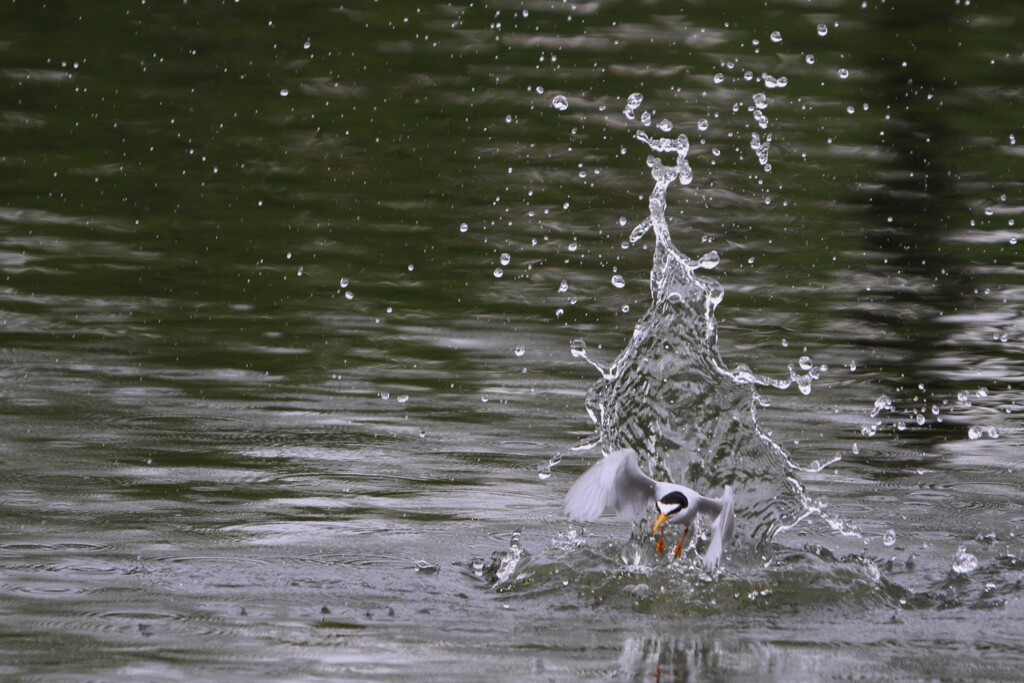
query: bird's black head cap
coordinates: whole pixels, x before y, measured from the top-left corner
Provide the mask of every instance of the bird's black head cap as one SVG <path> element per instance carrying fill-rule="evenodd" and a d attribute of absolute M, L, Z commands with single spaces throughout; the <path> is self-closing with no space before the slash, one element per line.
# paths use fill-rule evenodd
<path fill-rule="evenodd" d="M 661 503 L 665 505 L 671 505 L 675 506 L 680 510 L 686 508 L 688 505 L 688 499 L 681 491 L 672 491 L 661 498 Z"/>

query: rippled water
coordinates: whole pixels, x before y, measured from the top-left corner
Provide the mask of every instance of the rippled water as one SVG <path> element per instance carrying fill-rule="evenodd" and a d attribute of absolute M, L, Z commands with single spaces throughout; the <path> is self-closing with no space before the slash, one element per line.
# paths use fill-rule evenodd
<path fill-rule="evenodd" d="M 650 3 L 238 3 L 3 3 L 0 14 L 0 678 L 15 680 L 591 680 L 937 678 L 1017 679 L 1021 661 L 1021 316 L 1021 9 L 1016 2 Z M 717 576 L 703 572 L 701 530 L 680 562 L 657 556 L 647 530 L 609 516 L 584 528 L 561 517 L 561 497 L 600 449 L 632 445 L 649 471 L 714 492 L 729 483 L 737 490 L 737 536 Z M 665 142 L 687 135 L 689 173 Z"/>

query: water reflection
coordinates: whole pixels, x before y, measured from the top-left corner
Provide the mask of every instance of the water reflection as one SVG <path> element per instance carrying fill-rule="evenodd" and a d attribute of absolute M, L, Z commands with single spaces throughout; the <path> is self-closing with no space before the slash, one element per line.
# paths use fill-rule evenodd
<path fill-rule="evenodd" d="M 682 638 L 655 636 L 631 638 L 624 643 L 619 661 L 619 671 L 625 680 L 662 682 L 667 683 L 688 681 L 749 679 L 772 680 L 797 680 L 825 670 L 833 674 L 845 670 L 856 662 L 855 657 L 818 649 L 797 653 L 766 642 L 736 640 L 716 630 L 711 635 Z"/>

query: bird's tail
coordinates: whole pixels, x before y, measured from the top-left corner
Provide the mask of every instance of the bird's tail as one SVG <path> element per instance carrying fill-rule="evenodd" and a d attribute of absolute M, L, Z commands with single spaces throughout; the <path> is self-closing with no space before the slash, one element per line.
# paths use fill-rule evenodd
<path fill-rule="evenodd" d="M 724 545 L 730 541 L 734 533 L 735 522 L 733 489 L 727 485 L 722 495 L 718 500 L 722 508 L 712 522 L 712 526 L 710 543 L 704 557 L 705 569 L 712 571 L 719 565 Z"/>

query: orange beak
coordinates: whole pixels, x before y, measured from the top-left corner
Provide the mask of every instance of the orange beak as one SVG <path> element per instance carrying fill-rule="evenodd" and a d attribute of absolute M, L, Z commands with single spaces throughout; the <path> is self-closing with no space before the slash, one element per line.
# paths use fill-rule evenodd
<path fill-rule="evenodd" d="M 653 527 L 652 534 L 656 534 L 665 526 L 669 523 L 671 518 L 663 514 L 659 514 L 659 516 Z"/>

